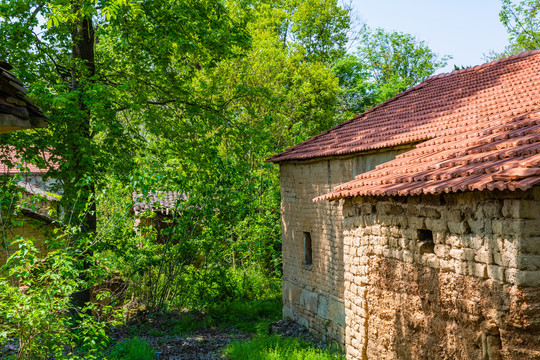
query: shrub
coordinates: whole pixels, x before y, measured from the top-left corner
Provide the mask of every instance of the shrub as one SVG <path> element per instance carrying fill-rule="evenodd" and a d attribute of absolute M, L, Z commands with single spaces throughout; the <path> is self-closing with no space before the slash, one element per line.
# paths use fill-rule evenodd
<path fill-rule="evenodd" d="M 61 251 L 51 251 L 45 259 L 38 259 L 37 252 L 30 240 L 20 239 L 20 249 L 9 258 L 8 263 L 0 270 L 0 345 L 14 341 L 18 342 L 17 358 L 41 358 L 72 359 L 82 357 L 86 359 L 98 358 L 102 349 L 106 346 L 108 341 L 105 331 L 107 322 L 89 315 L 95 308 L 94 304 L 88 304 L 80 309 L 75 309 L 70 303 L 70 296 L 78 289 L 85 285 L 79 275 L 81 270 L 77 268 L 77 259 Z M 115 323 L 112 307 L 103 307 L 102 311 L 111 322 Z"/>

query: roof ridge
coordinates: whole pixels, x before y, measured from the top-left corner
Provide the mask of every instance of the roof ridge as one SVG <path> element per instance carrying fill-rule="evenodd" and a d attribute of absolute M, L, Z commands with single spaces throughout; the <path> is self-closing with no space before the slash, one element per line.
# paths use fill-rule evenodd
<path fill-rule="evenodd" d="M 454 70 L 450 72 L 433 75 L 425 79 L 425 81 L 438 79 L 464 73 L 472 71 L 476 71 L 501 63 L 507 62 L 513 60 L 527 57 L 538 54 L 540 52 L 540 48 L 535 50 L 531 50 L 529 51 L 511 55 L 497 60 L 492 60 L 492 61 L 458 70 Z"/>

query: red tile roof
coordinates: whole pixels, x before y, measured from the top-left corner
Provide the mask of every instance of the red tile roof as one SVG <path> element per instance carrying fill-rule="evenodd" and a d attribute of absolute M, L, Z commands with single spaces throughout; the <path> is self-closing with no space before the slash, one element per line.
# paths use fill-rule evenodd
<path fill-rule="evenodd" d="M 471 190 L 518 189 L 525 190 L 540 182 L 540 51 L 533 51 L 471 68 L 431 77 L 419 85 L 332 129 L 283 152 L 269 159 L 274 162 L 311 159 L 320 157 L 345 155 L 374 149 L 421 141 L 414 150 L 399 155 L 395 160 L 379 165 L 375 170 L 358 175 L 354 180 L 336 187 L 332 193 L 319 197 L 314 200 L 333 199 L 363 195 L 405 195 L 430 194 Z"/>
<path fill-rule="evenodd" d="M 521 114 L 534 109 L 539 109 L 540 91 L 540 54 L 536 50 L 489 63 L 428 78 L 424 82 L 369 110 L 333 128 L 284 151 L 268 160 L 277 163 L 288 161 L 308 160 L 321 157 L 346 155 L 376 149 L 423 141 L 437 137 L 465 123 L 471 123 L 490 118 L 500 118 Z"/>
<path fill-rule="evenodd" d="M 369 122 L 373 136 L 367 136 L 367 147 L 396 144 L 399 139 L 430 139 L 418 144 L 415 149 L 397 156 L 395 160 L 377 166 L 375 170 L 358 175 L 354 180 L 336 187 L 332 193 L 317 197 L 314 201 L 364 195 L 402 195 L 437 194 L 462 191 L 483 190 L 526 190 L 540 182 L 540 52 L 533 51 L 488 64 L 430 78 L 415 88 L 371 111 L 371 117 L 380 116 L 388 121 Z M 396 114 L 393 123 L 405 124 L 397 136 L 392 136 L 387 130 L 394 127 L 386 115 L 388 106 L 393 107 L 392 114 Z M 393 106 L 399 102 L 404 108 L 401 113 Z M 364 118 L 364 113 L 348 124 Z M 420 110 L 415 114 L 410 108 Z M 418 119 L 418 124 L 414 125 L 414 119 Z"/>
<path fill-rule="evenodd" d="M 513 116 L 503 119 L 487 119 L 483 122 L 475 123 L 458 128 L 455 133 L 449 133 L 420 144 L 415 149 L 397 156 L 395 160 L 379 165 L 375 170 L 358 175 L 355 180 L 335 187 L 334 192 L 319 197 L 315 200 L 332 199 L 363 195 L 403 195 L 436 194 L 471 190 L 518 189 L 525 190 L 540 182 L 540 111 L 534 111 L 518 116 Z"/>
<path fill-rule="evenodd" d="M 41 167 L 34 164 L 22 162 L 20 157 L 17 152 L 15 148 L 11 146 L 0 148 L 0 175 L 7 174 L 29 173 L 34 174 L 45 174 L 48 170 L 48 166 Z M 49 166 L 57 170 L 58 166 L 59 165 L 50 163 L 50 153 L 44 152 L 41 157 L 44 159 L 45 163 L 49 163 Z"/>

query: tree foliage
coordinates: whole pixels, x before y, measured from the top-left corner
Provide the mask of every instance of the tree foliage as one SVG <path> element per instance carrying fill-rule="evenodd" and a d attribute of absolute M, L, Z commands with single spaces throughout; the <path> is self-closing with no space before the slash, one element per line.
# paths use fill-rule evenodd
<path fill-rule="evenodd" d="M 505 51 L 505 55 L 509 55 L 526 51 L 534 50 L 540 48 L 540 1 L 536 0 L 523 0 L 518 3 L 508 0 L 502 0 L 502 8 L 499 14 L 501 23 L 505 26 L 509 36 L 509 44 Z"/>
<path fill-rule="evenodd" d="M 341 101 L 343 108 L 347 109 L 346 116 L 363 111 L 379 103 L 383 102 L 408 88 L 418 84 L 437 70 L 445 66 L 451 57 L 437 55 L 422 41 L 408 34 L 399 32 L 388 32 L 382 29 L 372 30 L 365 27 L 356 53 L 345 56 L 334 66 L 334 70 L 344 90 Z"/>
<path fill-rule="evenodd" d="M 502 7 L 499 13 L 499 18 L 508 33 L 508 44 L 503 51 L 499 52 L 492 50 L 485 55 L 486 61 L 495 60 L 523 52 L 534 50 L 540 48 L 540 1 L 536 0 L 521 0 L 518 2 L 510 0 L 501 0 Z"/>
<path fill-rule="evenodd" d="M 313 60 L 329 63 L 335 61 L 345 54 L 345 47 L 348 41 L 348 31 L 350 27 L 350 10 L 339 6 L 337 0 L 297 1 L 291 2 L 294 9 L 290 22 L 291 24 L 290 29 L 293 40 L 304 48 L 308 56 Z"/>

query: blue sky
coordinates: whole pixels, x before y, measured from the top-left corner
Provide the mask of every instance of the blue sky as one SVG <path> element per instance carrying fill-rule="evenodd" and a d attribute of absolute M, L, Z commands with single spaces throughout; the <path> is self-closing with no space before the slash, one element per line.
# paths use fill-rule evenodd
<path fill-rule="evenodd" d="M 409 33 L 426 42 L 432 50 L 441 55 L 452 55 L 453 59 L 449 61 L 449 65 L 436 73 L 453 71 L 453 65 L 473 66 L 486 62 L 483 56 L 491 50 L 502 51 L 507 43 L 507 34 L 498 17 L 501 5 L 499 0 L 456 0 L 452 1 L 432 0 L 352 0 L 353 11 L 357 13 L 366 24 L 372 28 L 381 27 L 387 30 Z"/>

